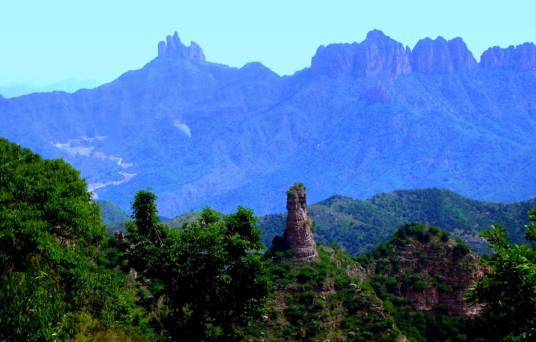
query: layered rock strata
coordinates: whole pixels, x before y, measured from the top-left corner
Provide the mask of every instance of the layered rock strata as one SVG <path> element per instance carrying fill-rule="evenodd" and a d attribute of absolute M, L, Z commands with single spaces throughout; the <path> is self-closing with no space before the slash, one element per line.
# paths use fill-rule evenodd
<path fill-rule="evenodd" d="M 312 221 L 307 212 L 306 193 L 305 187 L 301 183 L 296 183 L 287 191 L 287 208 L 288 212 L 287 219 L 287 225 L 283 237 L 285 242 L 293 252 L 297 259 L 306 261 L 316 259 L 318 255 L 312 229 Z"/>

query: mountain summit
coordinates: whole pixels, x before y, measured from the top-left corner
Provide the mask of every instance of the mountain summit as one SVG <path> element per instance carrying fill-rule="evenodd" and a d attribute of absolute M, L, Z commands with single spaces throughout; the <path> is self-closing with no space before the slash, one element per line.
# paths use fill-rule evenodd
<path fill-rule="evenodd" d="M 205 56 L 200 46 L 196 43 L 192 41 L 189 46 L 184 45 L 181 41 L 179 37 L 177 31 L 172 35 L 168 35 L 165 41 L 160 41 L 158 45 L 158 58 L 182 57 L 190 59 L 205 61 Z"/>
<path fill-rule="evenodd" d="M 448 40 L 440 36 L 435 39 L 426 38 L 418 41 L 413 49 L 404 46 L 378 30 L 373 30 L 368 33 L 365 40 L 360 43 L 344 44 L 334 44 L 319 47 L 311 63 L 311 72 L 332 77 L 342 77 L 346 76 L 359 77 L 384 76 L 395 76 L 415 72 L 428 74 L 457 72 L 476 68 L 479 64 L 461 37 Z M 484 52 L 481 59 L 481 65 L 486 68 L 507 68 L 521 70 L 532 70 L 536 68 L 536 46 L 532 43 L 526 43 L 515 47 L 511 46 L 505 49 L 497 47 L 491 48 Z"/>
<path fill-rule="evenodd" d="M 536 70 L 536 45 L 532 43 L 526 43 L 516 46 L 510 46 L 506 49 L 498 47 L 494 47 L 489 49 L 484 52 L 481 59 L 481 63 L 484 67 L 489 68 L 497 69 L 501 68 L 512 69 L 523 71 Z"/>
<path fill-rule="evenodd" d="M 323 74 L 333 77 L 343 75 L 349 75 L 357 77 L 404 74 L 410 72 L 410 50 L 406 47 L 387 36 L 382 31 L 374 30 L 368 33 L 366 38 L 362 43 L 344 44 L 335 44 L 319 47 L 311 63 L 311 71 L 316 73 Z"/>
<path fill-rule="evenodd" d="M 425 73 L 449 73 L 454 71 L 467 70 L 476 67 L 477 63 L 471 52 L 470 52 L 465 43 L 461 38 L 457 38 L 447 41 L 443 37 L 439 37 L 434 40 L 427 38 L 419 41 L 414 48 L 411 55 L 412 67 L 413 71 Z"/>
<path fill-rule="evenodd" d="M 64 158 L 80 170 L 90 188 L 100 200 L 109 200 L 127 209 L 136 190 L 150 187 L 158 196 L 161 215 L 168 216 L 208 206 L 228 212 L 243 203 L 261 214 L 285 210 L 279 197 L 296 178 L 310 185 L 309 200 L 316 202 L 337 193 L 355 198 L 364 198 L 385 191 L 431 187 L 447 188 L 472 198 L 493 201 L 518 201 L 536 196 L 536 135 L 536 49 L 531 42 L 507 49 L 493 48 L 485 52 L 478 64 L 461 39 L 424 39 L 411 49 L 375 29 L 361 43 L 333 44 L 318 48 L 310 67 L 289 76 L 281 77 L 259 63 L 251 63 L 239 68 L 208 62 L 198 44 L 185 45 L 176 33 L 159 43 L 158 56 L 140 69 L 125 73 L 116 80 L 97 88 L 69 94 L 61 92 L 41 93 L 0 100 L 0 135 L 30 148 L 49 158 Z"/>

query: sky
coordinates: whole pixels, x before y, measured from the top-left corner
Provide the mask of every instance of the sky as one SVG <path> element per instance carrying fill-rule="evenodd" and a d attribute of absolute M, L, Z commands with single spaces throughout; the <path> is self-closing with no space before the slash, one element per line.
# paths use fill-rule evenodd
<path fill-rule="evenodd" d="M 310 65 L 310 61 L 318 46 L 332 43 L 362 41 L 369 30 L 378 29 L 411 48 L 420 38 L 442 36 L 446 38 L 462 37 L 478 60 L 481 53 L 490 46 L 505 46 L 536 41 L 536 0 L 403 0 L 270 0 L 266 1 L 244 0 L 183 1 L 102 0 L 81 1 L 73 0 L 0 0 L 0 87 L 23 84 L 31 86 L 83 82 L 101 83 L 111 81 L 127 70 L 138 69 L 156 56 L 158 42 L 176 30 L 184 42 L 196 41 L 203 49 L 209 61 L 240 67 L 248 62 L 259 61 L 280 74 L 291 74 Z"/>

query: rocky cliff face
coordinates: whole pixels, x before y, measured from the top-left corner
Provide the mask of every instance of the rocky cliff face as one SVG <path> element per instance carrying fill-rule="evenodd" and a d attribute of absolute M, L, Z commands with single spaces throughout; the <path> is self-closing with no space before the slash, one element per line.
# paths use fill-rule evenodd
<path fill-rule="evenodd" d="M 170 35 L 166 36 L 166 41 L 160 41 L 158 45 L 158 58 L 175 57 L 179 57 L 188 58 L 188 59 L 205 61 L 205 57 L 203 51 L 199 45 L 192 41 L 189 47 L 182 43 L 176 31 L 172 36 Z"/>
<path fill-rule="evenodd" d="M 379 30 L 373 30 L 368 33 L 366 38 L 362 43 L 344 44 L 333 44 L 326 47 L 321 46 L 312 60 L 311 70 L 316 73 L 324 74 L 330 77 L 347 76 L 359 77 L 382 76 L 395 76 L 412 72 L 431 73 L 447 73 L 475 68 L 478 64 L 469 49 L 461 38 L 456 38 L 448 41 L 441 37 L 434 39 L 427 38 L 419 41 L 412 50 L 387 36 Z"/>
<path fill-rule="evenodd" d="M 409 269 L 416 273 L 424 271 L 432 281 L 428 287 L 413 286 L 402 292 L 408 298 L 415 309 L 421 311 L 430 311 L 438 309 L 440 305 L 446 308 L 447 314 L 455 316 L 471 316 L 480 313 L 482 307 L 465 302 L 464 297 L 466 292 L 477 280 L 483 276 L 483 268 L 479 266 L 478 257 L 475 253 L 469 253 L 465 256 L 457 255 L 453 251 L 456 245 L 455 241 L 451 241 L 444 250 L 433 246 L 416 243 L 400 251 L 403 261 L 400 267 Z M 419 258 L 419 255 L 426 255 L 428 258 Z"/>
<path fill-rule="evenodd" d="M 508 48 L 492 47 L 485 51 L 482 55 L 480 64 L 485 68 L 494 69 L 512 69 L 521 71 L 536 70 L 536 45 L 532 43 L 526 43 L 516 46 L 509 46 Z"/>
<path fill-rule="evenodd" d="M 413 71 L 424 73 L 447 73 L 459 70 L 464 70 L 471 69 L 477 66 L 477 62 L 461 38 L 456 38 L 448 41 L 441 37 L 434 40 L 427 38 L 419 41 L 414 48 L 411 54 L 411 62 Z"/>
<path fill-rule="evenodd" d="M 347 75 L 356 77 L 379 76 L 390 76 L 408 73 L 411 71 L 410 60 L 410 50 L 378 30 L 373 30 L 368 33 L 366 38 L 362 43 L 344 44 L 336 44 L 320 47 L 312 60 L 311 70 L 316 73 L 320 73 L 332 77 L 343 75 Z"/>
<path fill-rule="evenodd" d="M 469 288 L 484 275 L 484 270 L 477 255 L 461 242 L 449 239 L 447 234 L 434 227 L 422 225 L 409 225 L 400 229 L 389 243 L 380 248 L 376 253 L 378 257 L 375 262 L 373 270 L 377 285 L 386 287 L 381 292 L 393 295 L 406 297 L 413 309 L 419 311 L 444 312 L 452 316 L 472 316 L 480 313 L 481 307 L 464 301 L 464 297 Z"/>
<path fill-rule="evenodd" d="M 440 36 L 435 39 L 426 38 L 421 40 L 411 49 L 392 39 L 379 30 L 373 30 L 368 33 L 366 39 L 360 43 L 344 44 L 334 44 L 319 47 L 311 63 L 311 71 L 317 74 L 322 74 L 333 78 L 342 76 L 359 77 L 394 76 L 416 72 L 429 74 L 440 73 L 448 73 L 473 69 L 480 66 L 489 69 L 510 69 L 524 71 L 536 70 L 536 45 L 532 43 L 525 43 L 521 45 L 506 48 L 494 47 L 487 50 L 482 54 L 479 64 L 461 37 L 448 40 Z"/>
<path fill-rule="evenodd" d="M 283 237 L 286 244 L 290 247 L 293 252 L 295 257 L 301 260 L 312 260 L 317 258 L 316 242 L 315 242 L 312 231 L 312 221 L 307 212 L 306 194 L 305 187 L 301 184 L 296 183 L 287 191 L 287 208 L 288 212 L 287 219 L 287 225 Z"/>

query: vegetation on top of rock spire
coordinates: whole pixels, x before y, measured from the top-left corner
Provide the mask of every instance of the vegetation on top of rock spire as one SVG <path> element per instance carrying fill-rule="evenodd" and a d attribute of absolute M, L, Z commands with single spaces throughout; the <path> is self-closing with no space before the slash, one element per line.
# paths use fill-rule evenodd
<path fill-rule="evenodd" d="M 295 182 L 287 191 L 287 195 L 290 196 L 297 197 L 298 195 L 298 191 L 302 190 L 305 191 L 306 189 L 304 184 L 300 182 Z"/>

